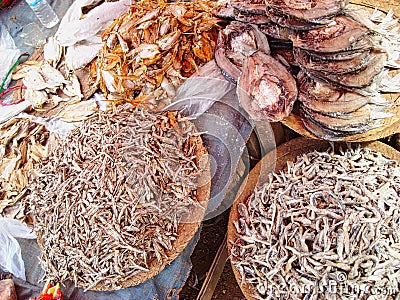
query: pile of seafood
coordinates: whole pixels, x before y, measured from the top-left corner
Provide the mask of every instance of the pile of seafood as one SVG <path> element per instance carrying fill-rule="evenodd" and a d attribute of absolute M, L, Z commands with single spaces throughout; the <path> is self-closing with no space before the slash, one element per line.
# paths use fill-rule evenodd
<path fill-rule="evenodd" d="M 73 281 L 77 287 L 100 290 L 112 290 L 140 283 L 156 274 L 164 266 L 177 256 L 176 249 L 191 239 L 182 240 L 181 234 L 183 223 L 191 222 L 195 231 L 204 214 L 204 205 L 208 199 L 198 199 L 198 187 L 204 170 L 198 152 L 202 145 L 201 140 L 193 124 L 180 117 L 175 111 L 157 114 L 123 105 L 111 112 L 99 112 L 97 116 L 85 121 L 69 135 L 41 165 L 36 171 L 36 178 L 29 188 L 31 193 L 29 197 L 30 207 L 34 217 L 34 227 L 42 253 L 41 262 L 47 278 L 59 282 L 69 279 Z"/>
<path fill-rule="evenodd" d="M 212 1 L 174 2 L 153 0 L 133 3 L 127 13 L 117 18 L 114 22 L 102 35 L 104 45 L 95 64 L 95 75 L 107 99 L 123 102 L 127 101 L 136 106 L 140 104 L 141 106 L 151 110 L 158 110 L 166 106 L 174 96 L 176 88 L 182 84 L 184 80 L 196 72 L 199 67 L 213 58 L 219 19 L 212 15 L 220 5 Z"/>
<path fill-rule="evenodd" d="M 286 169 L 277 174 L 270 174 L 269 179 L 264 185 L 257 187 L 251 196 L 237 205 L 238 218 L 234 222 L 236 230 L 235 237 L 232 241 L 231 256 L 233 265 L 242 277 L 242 284 L 249 286 L 253 299 L 375 299 L 380 298 L 393 299 L 400 294 L 399 274 L 400 270 L 400 219 L 398 214 L 400 205 L 400 167 L 398 162 L 386 158 L 381 153 L 365 148 L 341 150 L 338 154 L 332 151 L 322 152 L 315 151 L 298 157 L 294 162 L 289 162 Z"/>
<path fill-rule="evenodd" d="M 55 107 L 61 102 L 75 103 L 81 101 L 84 97 L 81 90 L 81 85 L 78 77 L 75 72 L 66 68 L 65 64 L 60 63 L 63 57 L 63 50 L 61 46 L 56 43 L 51 36 L 44 47 L 44 58 L 38 61 L 28 61 L 18 67 L 12 76 L 13 80 L 21 80 L 25 89 L 23 98 L 31 104 L 32 108 L 39 110 L 48 110 Z"/>
<path fill-rule="evenodd" d="M 289 114 L 292 109 L 298 93 L 295 79 L 289 70 L 279 61 L 272 57 L 267 37 L 255 26 L 251 24 L 247 24 L 234 21 L 219 33 L 215 54 L 215 59 L 226 78 L 237 84 L 237 92 L 240 103 L 246 110 L 253 119 L 258 120 L 279 121 Z"/>
<path fill-rule="evenodd" d="M 43 157 L 48 155 L 50 143 L 50 135 L 43 125 L 37 124 L 27 119 L 14 119 L 1 125 L 0 132 L 0 214 L 4 217 L 13 218 L 30 223 L 26 216 L 26 205 L 27 185 L 32 180 L 33 170 L 39 163 Z"/>
<path fill-rule="evenodd" d="M 222 18 L 230 19 L 232 23 L 220 31 L 215 53 L 215 60 L 227 78 L 238 84 L 238 94 L 239 100 L 250 116 L 258 120 L 279 121 L 291 114 L 296 98 L 299 102 L 298 113 L 301 117 L 305 127 L 316 136 L 332 140 L 360 133 L 382 126 L 387 119 L 394 115 L 390 112 L 394 102 L 388 100 L 381 94 L 388 93 L 400 93 L 399 75 L 394 77 L 390 70 L 399 68 L 400 46 L 400 36 L 397 32 L 398 24 L 391 11 L 386 15 L 378 11 L 370 13 L 355 5 L 349 5 L 347 0 L 323 1 L 233 1 L 216 14 Z"/>

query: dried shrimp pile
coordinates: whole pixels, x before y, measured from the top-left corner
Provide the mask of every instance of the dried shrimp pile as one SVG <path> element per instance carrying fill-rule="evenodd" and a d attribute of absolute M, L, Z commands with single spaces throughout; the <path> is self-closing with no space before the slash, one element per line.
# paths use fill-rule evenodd
<path fill-rule="evenodd" d="M 106 97 L 111 100 L 128 101 L 136 106 L 140 104 L 145 107 L 153 110 L 162 108 L 174 97 L 176 88 L 182 84 L 185 79 L 197 71 L 199 67 L 213 58 L 219 18 L 214 18 L 213 14 L 218 6 L 217 2 L 200 0 L 188 2 L 153 1 L 139 1 L 131 6 L 129 12 L 119 18 L 103 33 L 102 37 L 105 44 L 96 63 L 96 73 L 100 82 L 100 86 Z"/>
<path fill-rule="evenodd" d="M 231 1 L 229 5 L 219 11 L 218 16 L 232 20 L 230 25 L 220 31 L 216 48 L 216 61 L 228 79 L 238 83 L 238 95 L 240 103 L 255 120 L 280 121 L 289 115 L 297 98 L 300 103 L 300 116 L 305 127 L 316 136 L 330 140 L 334 140 L 368 131 L 383 126 L 394 115 L 390 111 L 394 104 L 381 95 L 387 93 L 400 93 L 400 78 L 389 71 L 400 68 L 400 35 L 397 31 L 399 27 L 392 11 L 387 14 L 377 11 L 370 13 L 357 6 L 349 5 L 347 0 L 289 1 L 266 0 L 262 1 Z"/>
<path fill-rule="evenodd" d="M 37 178 L 31 186 L 30 202 L 35 221 L 34 227 L 42 250 L 42 265 L 48 278 L 60 281 L 67 279 L 73 280 L 76 286 L 88 289 L 117 289 L 135 276 L 147 280 L 146 273 L 155 276 L 154 269 L 165 265 L 175 252 L 183 222 L 200 222 L 204 210 L 197 198 L 197 181 L 202 172 L 196 157 L 200 137 L 191 123 L 180 118 L 177 113 L 154 114 L 123 105 L 114 112 L 101 112 L 96 116 L 84 122 L 67 137 L 37 171 Z"/>
<path fill-rule="evenodd" d="M 5 217 L 15 218 L 19 220 L 29 222 L 27 218 L 25 198 L 27 193 L 27 186 L 31 178 L 33 169 L 38 165 L 42 158 L 47 155 L 49 143 L 49 133 L 42 125 L 32 122 L 27 119 L 14 119 L 0 126 L 0 214 Z"/>
<path fill-rule="evenodd" d="M 259 188 L 243 203 L 238 204 L 237 209 L 239 216 L 234 224 L 236 228 L 236 239 L 232 241 L 231 258 L 234 265 L 242 277 L 242 284 L 250 284 L 255 299 L 393 299 L 400 294 L 400 219 L 399 215 L 400 203 L 400 167 L 397 162 L 383 157 L 381 153 L 364 148 L 347 149 L 339 154 L 324 152 L 314 152 L 299 156 L 294 163 L 288 163 L 288 168 L 278 174 L 271 174 L 268 183 Z M 367 298 L 373 296 L 379 298 Z"/>

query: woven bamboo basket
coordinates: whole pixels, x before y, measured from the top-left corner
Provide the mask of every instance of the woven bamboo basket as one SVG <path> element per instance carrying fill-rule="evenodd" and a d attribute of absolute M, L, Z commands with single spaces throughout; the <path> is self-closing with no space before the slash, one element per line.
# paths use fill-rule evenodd
<path fill-rule="evenodd" d="M 199 186 L 197 190 L 197 199 L 199 207 L 193 210 L 188 217 L 191 220 L 186 223 L 180 223 L 178 227 L 178 234 L 177 238 L 173 243 L 173 250 L 165 252 L 167 256 L 162 262 L 160 265 L 156 258 L 149 262 L 148 267 L 149 271 L 143 271 L 136 274 L 125 281 L 112 286 L 105 285 L 100 282 L 95 286 L 89 289 L 95 291 L 111 291 L 138 285 L 154 277 L 158 274 L 168 265 L 172 263 L 186 247 L 195 235 L 199 228 L 203 220 L 210 196 L 211 181 L 210 168 L 210 162 L 207 150 L 200 136 L 190 137 L 190 142 L 196 150 L 196 164 L 202 172 L 198 179 Z M 43 237 L 38 236 L 37 240 L 40 248 L 43 250 Z M 77 286 L 81 288 L 87 288 L 85 287 Z"/>
<path fill-rule="evenodd" d="M 243 183 L 238 192 L 230 213 L 228 225 L 228 236 L 227 241 L 228 255 L 230 255 L 232 247 L 232 242 L 237 238 L 235 226 L 232 223 L 239 220 L 239 216 L 237 208 L 239 203 L 244 203 L 253 192 L 255 188 L 259 183 L 262 176 L 267 175 L 262 171 L 267 169 L 274 170 L 278 173 L 287 167 L 287 162 L 294 161 L 297 157 L 315 150 L 320 151 L 326 151 L 330 146 L 330 142 L 301 137 L 292 140 L 279 146 L 276 150 L 269 153 L 254 167 Z M 361 143 L 361 147 L 365 147 L 375 151 L 381 152 L 384 156 L 390 159 L 397 160 L 400 164 L 400 152 L 389 146 L 380 142 L 366 142 Z M 255 292 L 249 284 L 240 282 L 242 281 L 240 273 L 236 269 L 232 262 L 231 264 L 235 277 L 243 293 L 248 300 L 257 300 L 253 295 Z M 275 163 L 275 169 L 272 167 Z"/>

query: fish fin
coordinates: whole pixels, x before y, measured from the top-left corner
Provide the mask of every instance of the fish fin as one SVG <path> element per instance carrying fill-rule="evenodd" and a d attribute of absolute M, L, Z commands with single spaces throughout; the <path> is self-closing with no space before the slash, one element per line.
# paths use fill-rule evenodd
<path fill-rule="evenodd" d="M 372 105 L 379 106 L 385 109 L 386 109 L 392 106 L 393 104 L 379 94 L 370 97 L 368 103 Z"/>
<path fill-rule="evenodd" d="M 377 110 L 371 112 L 371 119 L 376 120 L 389 118 L 394 116 L 394 114 L 390 112 L 386 112 Z"/>
<path fill-rule="evenodd" d="M 385 69 L 377 76 L 377 80 L 376 84 L 377 86 L 377 90 L 384 93 L 400 93 L 400 74 L 398 74 L 393 77 L 389 74 L 389 70 Z"/>

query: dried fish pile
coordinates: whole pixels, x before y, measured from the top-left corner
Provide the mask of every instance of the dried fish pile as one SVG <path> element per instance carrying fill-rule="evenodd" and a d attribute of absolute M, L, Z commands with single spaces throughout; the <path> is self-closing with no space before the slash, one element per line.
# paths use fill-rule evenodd
<path fill-rule="evenodd" d="M 55 107 L 61 102 L 66 102 L 75 103 L 82 100 L 83 96 L 79 79 L 75 72 L 67 69 L 66 65 L 60 62 L 63 57 L 63 48 L 54 41 L 52 36 L 44 46 L 44 58 L 37 61 L 28 61 L 18 67 L 16 72 L 12 76 L 13 81 L 22 79 L 22 83 L 26 89 L 24 93 L 24 99 L 31 103 L 32 108 L 41 111 L 48 110 Z"/>
<path fill-rule="evenodd" d="M 289 71 L 277 60 L 270 56 L 270 50 L 268 41 L 266 36 L 253 25 L 237 22 L 233 22 L 219 33 L 215 55 L 216 62 L 221 69 L 223 73 L 228 79 L 237 84 L 237 92 L 240 103 L 246 110 L 252 118 L 258 120 L 279 121 L 289 114 L 297 97 L 297 88 L 295 79 Z"/>
<path fill-rule="evenodd" d="M 144 107 L 154 110 L 159 109 L 167 105 L 174 96 L 176 88 L 182 84 L 185 79 L 195 73 L 199 67 L 213 58 L 219 19 L 212 15 L 219 6 L 216 2 L 199 0 L 186 2 L 153 1 L 142 1 L 132 4 L 128 13 L 120 17 L 103 33 L 102 37 L 105 44 L 99 55 L 96 65 L 96 76 L 106 97 L 110 100 L 128 101 L 136 106 L 140 104 Z"/>
<path fill-rule="evenodd" d="M 49 133 L 43 125 L 37 124 L 27 119 L 14 119 L 2 125 L 0 129 L 0 214 L 4 217 L 14 218 L 29 223 L 30 221 L 27 216 L 26 205 L 27 185 L 32 179 L 32 174 L 33 170 L 39 163 L 43 157 L 47 155 L 49 143 Z"/>
<path fill-rule="evenodd" d="M 235 240 L 232 240 L 231 257 L 233 264 L 242 277 L 242 284 L 249 285 L 254 299 L 395 299 L 400 293 L 400 220 L 399 216 L 400 200 L 400 167 L 397 161 L 386 159 L 381 153 L 365 148 L 346 149 L 339 153 L 315 151 L 298 157 L 295 162 L 288 163 L 287 168 L 279 173 L 270 174 L 268 183 L 256 188 L 253 194 L 243 202 L 237 205 L 238 219 L 233 222 L 236 229 Z"/>
<path fill-rule="evenodd" d="M 334 139 L 365 132 L 382 126 L 382 121 L 393 116 L 390 110 L 393 103 L 386 100 L 380 93 L 393 92 L 399 92 L 397 79 L 392 80 L 389 74 L 389 68 L 397 68 L 398 50 L 400 43 L 400 35 L 394 33 L 398 27 L 397 20 L 393 20 L 390 14 L 383 19 L 381 14 L 375 13 L 371 15 L 355 7 L 348 6 L 344 16 L 336 16 L 333 23 L 326 28 L 323 35 L 317 28 L 301 35 L 297 34 L 297 40 L 292 41 L 295 47 L 294 54 L 296 60 L 303 70 L 299 75 L 300 89 L 299 99 L 302 107 L 303 122 L 306 128 L 319 137 Z M 308 39 L 319 40 L 316 44 L 307 43 L 306 35 L 312 36 Z M 312 82 L 310 86 L 301 81 Z M 388 29 L 393 29 L 393 33 L 387 33 Z M 319 109 L 315 109 L 315 105 L 319 105 Z M 387 82 L 391 82 L 388 87 Z"/>
<path fill-rule="evenodd" d="M 204 214 L 204 199 L 197 199 L 197 181 L 202 172 L 196 157 L 200 138 L 193 125 L 175 113 L 154 114 L 129 107 L 120 106 L 115 112 L 100 112 L 97 116 L 85 121 L 67 137 L 37 171 L 37 178 L 31 186 L 30 202 L 35 222 L 34 226 L 42 252 L 41 262 L 48 278 L 58 281 L 73 280 L 76 286 L 87 289 L 112 290 L 137 284 L 155 275 L 168 263 L 179 254 L 176 249 L 180 247 L 183 222 L 195 223 L 194 233 Z M 191 237 L 186 237 L 184 247 Z"/>
<path fill-rule="evenodd" d="M 400 36 L 397 32 L 399 26 L 391 11 L 387 15 L 377 11 L 371 14 L 357 6 L 348 4 L 347 0 L 324 1 L 277 1 L 273 0 L 257 1 L 233 1 L 218 13 L 218 16 L 234 20 L 226 29 L 221 31 L 216 53 L 216 60 L 228 78 L 240 79 L 238 90 L 243 92 L 239 99 L 251 116 L 269 121 L 281 120 L 291 112 L 294 102 L 293 98 L 297 93 L 304 126 L 316 136 L 332 140 L 364 132 L 379 127 L 393 115 L 390 110 L 393 103 L 383 98 L 382 93 L 400 93 L 399 76 L 392 77 L 390 70 L 399 68 L 400 46 Z M 238 64 L 234 57 L 243 50 L 247 50 L 245 62 L 251 60 L 255 52 L 269 54 L 269 56 L 257 54 L 261 59 L 256 61 L 257 69 L 243 68 L 244 63 Z M 231 34 L 232 28 L 252 28 L 253 37 L 249 39 L 249 34 Z M 283 68 L 287 69 L 287 73 L 275 74 L 270 70 Z M 298 91 L 291 88 L 294 75 L 298 83 Z M 283 104 L 277 101 L 279 97 L 288 99 Z M 267 40 L 259 35 L 259 31 L 265 33 Z M 228 33 L 232 37 L 230 43 L 226 42 Z M 222 60 L 218 54 L 229 53 Z"/>

